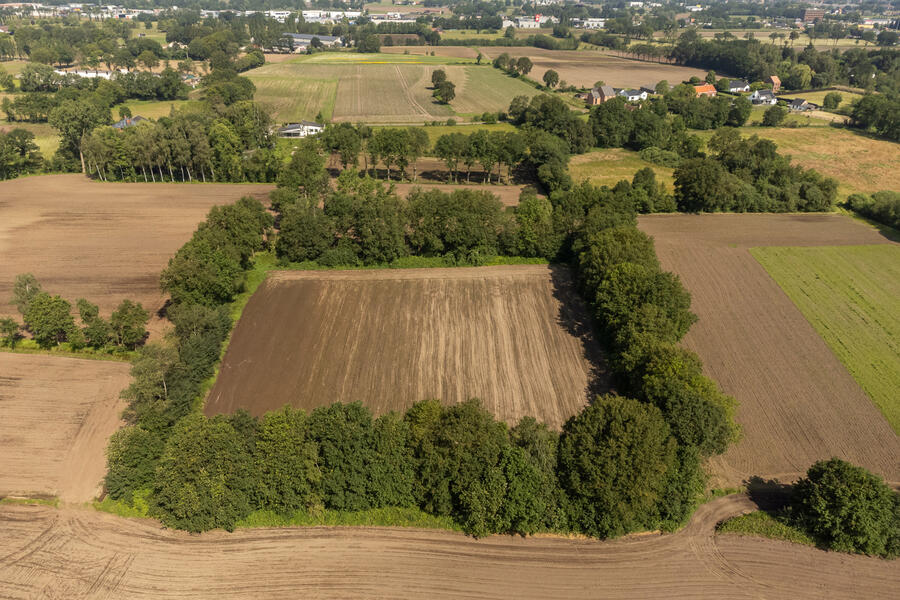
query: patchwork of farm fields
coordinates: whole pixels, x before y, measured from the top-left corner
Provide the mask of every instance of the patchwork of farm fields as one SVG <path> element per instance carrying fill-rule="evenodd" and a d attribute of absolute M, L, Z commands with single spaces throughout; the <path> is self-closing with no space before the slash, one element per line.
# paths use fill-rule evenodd
<path fill-rule="evenodd" d="M 801 248 L 783 247 L 755 248 L 750 251 L 797 306 L 882 412 L 896 433 L 900 436 L 900 245 L 885 244 L 874 246 L 850 246 Z"/>
<path fill-rule="evenodd" d="M 246 194 L 265 199 L 273 185 L 205 184 L 149 184 L 93 182 L 80 175 L 52 175 L 31 177 L 0 182 L 0 316 L 19 314 L 10 302 L 12 285 L 16 274 L 32 272 L 46 291 L 63 296 L 72 302 L 81 296 L 97 304 L 104 315 L 109 315 L 123 299 L 128 298 L 142 303 L 153 315 L 150 325 L 151 332 L 158 332 L 163 322 L 155 314 L 166 300 L 159 287 L 159 275 L 177 249 L 186 241 L 212 205 L 232 203 Z"/>
<path fill-rule="evenodd" d="M 129 365 L 125 363 L 18 354 L 2 352 L 0 358 L 0 452 L 4 460 L 0 471 L 0 495 L 55 496 L 66 502 L 86 502 L 98 496 L 106 469 L 105 450 L 109 436 L 121 426 L 119 416 L 125 405 L 119 398 L 119 392 L 129 384 Z"/>
<path fill-rule="evenodd" d="M 293 60 L 269 64 L 246 73 L 257 86 L 256 100 L 271 111 L 278 122 L 313 119 L 319 114 L 334 121 L 364 122 L 372 124 L 421 123 L 461 116 L 506 110 L 515 95 L 532 96 L 541 92 L 521 81 L 509 77 L 490 67 L 447 63 L 465 60 L 439 57 L 418 57 L 402 55 L 363 55 L 387 60 L 357 60 L 340 58 L 357 55 L 334 54 L 335 58 L 327 62 L 317 62 L 310 60 Z M 431 74 L 436 69 L 445 69 L 449 80 L 456 84 L 456 97 L 450 105 L 437 103 L 432 97 Z"/>
<path fill-rule="evenodd" d="M 403 411 L 416 401 L 434 397 L 451 404 L 476 396 L 499 418 L 513 423 L 523 416 L 533 416 L 557 428 L 584 406 L 591 394 L 607 390 L 600 354 L 590 332 L 590 322 L 565 268 L 540 265 L 471 268 L 271 273 L 247 305 L 233 335 L 205 409 L 209 416 L 244 408 L 256 415 L 290 404 L 307 410 L 337 401 L 364 401 L 377 415 L 393 410 Z"/>
<path fill-rule="evenodd" d="M 548 70 L 555 70 L 559 75 L 560 80 L 577 87 L 591 88 L 597 80 L 616 87 L 627 87 L 654 86 L 661 80 L 666 80 L 673 85 L 689 79 L 692 76 L 705 77 L 706 71 L 681 66 L 626 59 L 603 52 L 588 50 L 567 51 L 549 50 L 531 47 L 483 47 L 478 49 L 491 60 L 504 52 L 516 57 L 527 56 L 534 65 L 528 76 L 535 81 L 542 81 L 543 74 Z"/>
<path fill-rule="evenodd" d="M 692 308 L 699 318 L 683 341 L 685 346 L 699 353 L 707 373 L 739 401 L 737 419 L 744 429 L 744 438 L 724 454 L 709 461 L 715 486 L 737 486 L 753 474 L 793 481 L 815 461 L 836 456 L 864 466 L 892 481 L 900 480 L 900 439 L 880 412 L 808 320 L 748 250 L 757 246 L 829 246 L 891 244 L 874 229 L 840 215 L 783 215 L 715 214 L 711 215 L 664 215 L 640 217 L 639 228 L 653 236 L 662 266 L 679 274 L 693 298 Z"/>

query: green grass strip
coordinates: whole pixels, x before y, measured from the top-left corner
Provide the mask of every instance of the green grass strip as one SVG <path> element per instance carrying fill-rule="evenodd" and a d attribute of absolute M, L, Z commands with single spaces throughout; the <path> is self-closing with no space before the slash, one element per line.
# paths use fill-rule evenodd
<path fill-rule="evenodd" d="M 717 527 L 718 533 L 748 536 L 754 536 L 786 541 L 815 547 L 815 542 L 804 532 L 786 523 L 781 519 L 763 511 L 756 511 L 726 521 Z"/>

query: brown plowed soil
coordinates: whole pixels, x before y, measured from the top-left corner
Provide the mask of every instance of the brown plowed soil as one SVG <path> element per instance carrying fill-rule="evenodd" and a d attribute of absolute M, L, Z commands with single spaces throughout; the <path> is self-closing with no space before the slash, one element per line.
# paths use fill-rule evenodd
<path fill-rule="evenodd" d="M 479 49 L 489 62 L 504 52 L 514 57 L 528 56 L 534 66 L 528 77 L 535 81 L 541 82 L 545 71 L 552 69 L 558 73 L 560 80 L 577 87 L 591 88 L 595 82 L 600 81 L 617 88 L 648 86 L 653 87 L 661 80 L 667 80 L 672 86 L 687 80 L 692 76 L 705 77 L 706 72 L 694 68 L 618 57 L 608 53 L 591 50 L 569 51 L 550 50 L 531 47 L 480 47 Z"/>
<path fill-rule="evenodd" d="M 892 243 L 874 229 L 840 215 L 796 215 L 717 214 L 711 215 L 661 215 L 640 217 L 639 228 L 653 236 L 662 266 L 678 274 L 693 297 L 692 308 L 699 318 L 682 343 L 700 355 L 706 372 L 740 403 L 736 417 L 744 429 L 744 439 L 722 456 L 709 461 L 716 485 L 738 485 L 751 476 L 763 474 L 786 481 L 793 480 L 817 460 L 835 456 L 860 464 L 892 480 L 900 480 L 900 440 L 876 407 L 788 297 L 749 252 L 749 247 L 839 245 Z"/>
<path fill-rule="evenodd" d="M 32 496 L 58 496 L 65 502 L 87 502 L 97 496 L 106 470 L 104 453 L 109 436 L 121 426 L 120 415 L 125 406 L 118 396 L 130 381 L 128 363 L 17 354 L 2 352 L 0 357 L 0 465 L 0 497 L 9 495 Z M 5 546 L 0 533 L 0 555 Z"/>
<path fill-rule="evenodd" d="M 20 316 L 9 302 L 15 275 L 32 272 L 46 291 L 62 295 L 73 303 L 81 296 L 99 305 L 103 315 L 107 317 L 124 298 L 134 299 L 154 313 L 162 307 L 164 298 L 159 288 L 159 275 L 177 249 L 188 240 L 212 205 L 233 203 L 245 194 L 266 199 L 272 185 L 99 183 L 78 175 L 48 175 L 0 182 L 0 315 Z M 162 321 L 154 316 L 149 329 L 156 333 L 162 326 Z"/>
<path fill-rule="evenodd" d="M 421 399 L 437 398 L 450 404 L 478 396 L 497 417 L 512 422 L 528 414 L 557 427 L 583 407 L 590 393 L 607 390 L 601 360 L 582 306 L 566 269 L 538 265 L 471 268 L 272 273 L 248 303 L 235 330 L 216 382 L 206 401 L 206 414 L 213 415 L 245 408 L 255 415 L 289 404 L 306 409 L 339 401 L 364 401 L 376 414 L 405 409 Z"/>
<path fill-rule="evenodd" d="M 674 535 L 647 535 L 609 542 L 542 537 L 526 539 L 504 536 L 475 540 L 456 533 L 396 528 L 296 528 L 241 530 L 235 533 L 211 532 L 196 536 L 161 529 L 154 521 L 124 519 L 87 510 L 23 506 L 0 506 L 0 528 L 4 532 L 0 558 L 0 594 L 5 598 L 217 598 L 668 598 L 891 598 L 900 582 L 897 562 L 825 552 L 784 542 L 714 534 L 715 523 L 756 507 L 744 496 L 727 496 L 700 507 L 688 527 Z"/>

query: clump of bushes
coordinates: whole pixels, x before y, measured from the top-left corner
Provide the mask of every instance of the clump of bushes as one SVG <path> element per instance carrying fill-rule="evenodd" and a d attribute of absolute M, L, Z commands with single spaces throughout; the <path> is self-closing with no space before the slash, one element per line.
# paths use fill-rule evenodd
<path fill-rule="evenodd" d="M 892 191 L 881 191 L 868 196 L 861 194 L 852 194 L 847 198 L 846 205 L 851 209 L 865 216 L 895 229 L 900 229 L 900 192 Z"/>

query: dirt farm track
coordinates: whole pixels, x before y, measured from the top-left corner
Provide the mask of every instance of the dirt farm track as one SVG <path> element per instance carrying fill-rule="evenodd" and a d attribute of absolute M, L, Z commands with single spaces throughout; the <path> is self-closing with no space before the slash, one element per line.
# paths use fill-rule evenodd
<path fill-rule="evenodd" d="M 710 460 L 714 486 L 739 486 L 748 476 L 765 474 L 789 483 L 816 461 L 836 456 L 864 466 L 892 481 L 900 480 L 900 440 L 887 421 L 796 306 L 747 250 L 755 246 L 830 246 L 892 243 L 874 229 L 842 215 L 789 215 L 715 214 L 709 215 L 665 215 L 640 217 L 639 228 L 653 236 L 662 266 L 678 274 L 692 295 L 692 309 L 700 318 L 684 339 L 685 346 L 697 352 L 703 361 L 705 371 L 739 402 L 736 419 L 744 428 L 744 438 L 723 455 Z"/>
<path fill-rule="evenodd" d="M 241 530 L 233 534 L 213 532 L 195 536 L 160 529 L 154 521 L 125 519 L 83 509 L 55 509 L 38 506 L 0 505 L 0 598 L 18 599 L 253 598 L 572 598 L 675 599 L 686 598 L 889 598 L 900 585 L 898 562 L 833 553 L 773 540 L 714 535 L 715 523 L 755 508 L 746 496 L 728 496 L 702 506 L 685 529 L 674 535 L 646 535 L 608 542 L 539 537 L 523 539 L 503 535 L 477 540 L 453 533 L 397 528 L 294 528 Z"/>
<path fill-rule="evenodd" d="M 136 184 L 93 182 L 80 175 L 47 175 L 0 182 L 0 315 L 19 315 L 9 302 L 13 280 L 18 273 L 33 272 L 47 292 L 62 295 L 73 304 L 77 298 L 83 297 L 99 305 L 105 317 L 126 297 L 140 302 L 153 313 L 162 307 L 164 299 L 159 287 L 159 274 L 175 251 L 186 241 L 212 205 L 233 203 L 245 194 L 264 199 L 273 185 L 213 184 Z M 155 317 L 151 322 L 151 331 L 160 324 Z"/>

